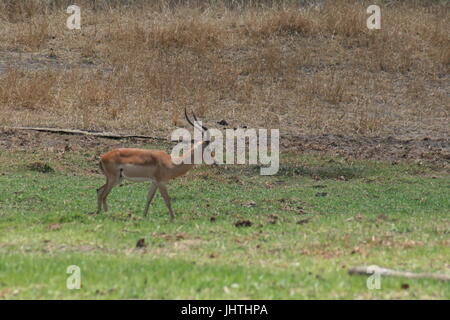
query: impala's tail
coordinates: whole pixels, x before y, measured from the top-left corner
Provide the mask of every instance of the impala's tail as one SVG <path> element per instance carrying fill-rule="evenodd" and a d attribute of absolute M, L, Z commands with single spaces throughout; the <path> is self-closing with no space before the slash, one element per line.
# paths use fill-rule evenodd
<path fill-rule="evenodd" d="M 105 172 L 102 161 L 101 159 L 99 162 L 99 167 L 102 173 L 105 174 Z"/>
<path fill-rule="evenodd" d="M 105 173 L 103 165 L 102 160 L 99 161 L 99 166 L 100 170 L 104 175 Z M 97 189 L 97 194 L 99 191 L 99 190 L 103 188 L 103 186 Z"/>

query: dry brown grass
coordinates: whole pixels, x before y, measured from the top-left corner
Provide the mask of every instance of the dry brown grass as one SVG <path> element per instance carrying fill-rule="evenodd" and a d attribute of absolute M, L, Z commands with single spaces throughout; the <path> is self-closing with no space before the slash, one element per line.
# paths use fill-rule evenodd
<path fill-rule="evenodd" d="M 0 111 L 0 125 L 41 125 L 101 130 L 105 129 L 167 136 L 174 126 L 182 125 L 182 111 L 186 105 L 213 124 L 225 118 L 232 127 L 244 126 L 277 128 L 283 123 L 282 134 L 327 133 L 400 136 L 449 135 L 450 106 L 448 102 L 450 54 L 450 12 L 445 5 L 430 1 L 425 4 L 413 4 L 409 2 L 382 2 L 382 30 L 370 31 L 366 28 L 366 8 L 369 3 L 346 0 L 312 2 L 311 6 L 281 0 L 277 6 L 268 1 L 258 2 L 266 5 L 245 5 L 237 1 L 223 1 L 213 5 L 206 1 L 197 1 L 187 5 L 182 1 L 109 1 L 79 2 L 82 9 L 82 30 L 68 31 L 65 26 L 65 1 L 54 1 L 52 6 L 41 0 L 19 2 L 0 0 Z"/>
<path fill-rule="evenodd" d="M 31 111 L 37 111 L 40 109 L 52 107 L 55 99 L 55 95 L 51 91 L 56 81 L 56 76 L 52 71 L 34 73 L 17 71 L 17 69 L 12 69 L 7 71 L 4 77 L 0 81 L 0 99 L 2 103 L 1 107 L 3 112 L 7 113 L 19 109 L 23 109 Z"/>

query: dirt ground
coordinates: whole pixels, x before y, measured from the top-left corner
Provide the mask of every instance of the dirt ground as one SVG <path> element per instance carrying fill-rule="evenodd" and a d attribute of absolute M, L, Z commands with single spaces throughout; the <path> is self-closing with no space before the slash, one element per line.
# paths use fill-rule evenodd
<path fill-rule="evenodd" d="M 348 159 L 366 159 L 392 161 L 394 164 L 402 160 L 427 163 L 450 168 L 450 138 L 429 138 L 402 140 L 392 137 L 381 138 L 377 137 L 348 137 L 340 135 L 325 134 L 313 136 L 281 136 L 280 147 L 282 152 L 306 153 L 341 156 Z M 155 140 L 138 138 L 116 139 L 80 135 L 64 134 L 0 128 L 0 153 L 12 150 L 44 150 L 50 152 L 81 152 L 88 150 L 99 154 L 113 148 L 155 143 L 156 145 L 166 144 L 160 140 Z M 167 141 L 167 145 L 161 148 L 170 149 L 170 141 Z"/>

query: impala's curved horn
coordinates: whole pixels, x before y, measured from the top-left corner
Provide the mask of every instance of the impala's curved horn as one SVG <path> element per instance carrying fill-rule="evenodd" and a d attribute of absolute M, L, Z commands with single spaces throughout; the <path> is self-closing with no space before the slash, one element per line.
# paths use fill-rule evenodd
<path fill-rule="evenodd" d="M 202 126 L 199 125 L 199 121 L 193 112 L 194 122 L 194 123 L 190 120 L 187 114 L 187 110 L 185 107 L 185 117 L 188 122 L 195 128 L 206 131 L 208 131 L 208 128 L 202 125 Z"/>
<path fill-rule="evenodd" d="M 193 122 L 192 124 L 192 122 L 189 118 L 187 114 L 187 110 L 185 107 L 185 117 L 189 124 L 191 124 L 194 128 L 195 126 Z"/>

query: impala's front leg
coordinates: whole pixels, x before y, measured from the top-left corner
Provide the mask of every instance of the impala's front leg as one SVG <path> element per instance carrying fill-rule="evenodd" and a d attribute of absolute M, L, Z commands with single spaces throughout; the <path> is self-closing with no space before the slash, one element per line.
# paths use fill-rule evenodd
<path fill-rule="evenodd" d="M 144 212 L 144 216 L 147 216 L 149 208 L 150 205 L 153 199 L 156 192 L 157 187 L 157 183 L 155 182 L 153 182 L 150 187 L 148 193 L 146 206 Z"/>
<path fill-rule="evenodd" d="M 171 220 L 174 220 L 174 214 L 172 210 L 171 204 L 171 200 L 168 194 L 166 186 L 164 183 L 158 183 L 158 186 L 162 196 L 169 211 L 170 216 Z"/>

